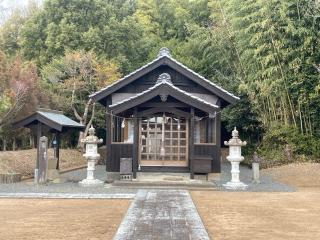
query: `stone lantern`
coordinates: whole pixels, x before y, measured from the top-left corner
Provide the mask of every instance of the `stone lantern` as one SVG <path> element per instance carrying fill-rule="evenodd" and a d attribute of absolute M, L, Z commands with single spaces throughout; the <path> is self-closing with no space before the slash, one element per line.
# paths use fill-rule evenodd
<path fill-rule="evenodd" d="M 241 182 L 239 178 L 240 173 L 240 169 L 239 168 L 240 162 L 244 160 L 244 158 L 241 154 L 241 147 L 247 145 L 246 141 L 242 141 L 239 137 L 239 134 L 236 128 L 236 126 L 232 132 L 232 137 L 229 141 L 225 141 L 224 144 L 228 146 L 229 146 L 229 155 L 227 156 L 227 160 L 231 162 L 231 181 L 230 181 L 222 185 L 227 189 L 231 189 L 235 190 L 239 189 L 242 190 L 247 188 L 247 185 Z"/>
<path fill-rule="evenodd" d="M 97 146 L 98 144 L 103 142 L 103 139 L 98 139 L 98 138 L 95 134 L 95 130 L 92 125 L 89 130 L 89 135 L 85 138 L 80 141 L 86 145 L 86 151 L 84 155 L 83 155 L 87 160 L 87 178 L 79 182 L 80 185 L 85 187 L 96 186 L 101 186 L 103 185 L 103 181 L 94 178 L 95 165 L 96 163 L 100 158 L 100 154 L 98 154 L 98 150 Z"/>

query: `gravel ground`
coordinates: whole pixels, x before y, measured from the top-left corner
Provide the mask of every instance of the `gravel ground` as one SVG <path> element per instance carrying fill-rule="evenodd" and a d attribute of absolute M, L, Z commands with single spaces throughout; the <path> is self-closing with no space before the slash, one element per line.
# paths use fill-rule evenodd
<path fill-rule="evenodd" d="M 112 194 L 123 193 L 134 193 L 138 190 L 134 189 L 118 188 L 112 187 L 108 184 L 105 185 L 105 187 L 80 187 L 77 183 L 86 177 L 86 168 L 78 170 L 62 174 L 61 175 L 61 183 L 49 183 L 45 185 L 37 185 L 33 183 L 33 180 L 20 182 L 21 183 L 7 184 L 0 184 L 0 193 L 44 193 L 70 193 L 85 194 L 89 193 L 96 194 L 103 194 L 108 193 Z M 103 181 L 106 180 L 106 175 L 105 166 L 98 165 L 100 166 L 96 166 L 96 170 L 95 177 Z"/>
<path fill-rule="evenodd" d="M 13 184 L 0 184 L 0 194 L 3 193 L 69 193 L 86 194 L 90 193 L 94 194 L 104 194 L 108 193 L 112 194 L 123 193 L 136 193 L 137 189 L 131 188 L 125 186 L 119 187 L 114 187 L 107 183 L 104 187 L 94 187 L 87 188 L 78 186 L 78 182 L 85 178 L 86 178 L 86 169 L 82 169 L 62 174 L 61 175 L 61 183 L 49 183 L 45 185 L 35 185 L 32 180 Z M 248 189 L 245 191 L 254 192 L 291 192 L 295 191 L 295 188 L 285 184 L 273 180 L 269 175 L 261 174 L 261 184 L 251 184 L 251 178 L 252 170 L 245 166 L 240 166 L 240 180 L 249 185 Z M 222 163 L 222 169 L 220 181 L 215 181 L 218 190 L 223 191 L 233 191 L 231 190 L 226 190 L 222 185 L 230 180 L 231 176 L 229 163 Z M 95 177 L 103 181 L 106 180 L 105 166 L 100 165 L 96 167 Z"/>
<path fill-rule="evenodd" d="M 268 175 L 260 173 L 260 179 L 261 183 L 259 184 L 253 184 L 252 181 L 252 170 L 246 166 L 241 166 L 240 164 L 240 180 L 249 186 L 248 187 L 245 191 L 254 192 L 292 192 L 296 190 L 294 187 L 275 181 L 273 178 Z M 219 190 L 224 191 L 234 191 L 232 190 L 226 190 L 222 185 L 231 180 L 231 164 L 229 163 L 222 163 L 221 168 L 221 172 L 220 181 L 215 181 L 216 184 Z"/>

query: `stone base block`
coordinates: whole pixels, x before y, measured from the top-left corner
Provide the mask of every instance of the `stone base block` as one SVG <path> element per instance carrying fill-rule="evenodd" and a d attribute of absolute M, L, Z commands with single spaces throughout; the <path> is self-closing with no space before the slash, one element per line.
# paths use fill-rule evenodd
<path fill-rule="evenodd" d="M 107 172 L 107 178 L 106 182 L 109 183 L 111 183 L 117 180 L 120 180 L 120 172 Z"/>
<path fill-rule="evenodd" d="M 34 169 L 34 183 L 38 183 L 38 177 L 39 169 Z"/>
<path fill-rule="evenodd" d="M 208 181 L 220 181 L 221 174 L 219 173 L 208 173 Z"/>
<path fill-rule="evenodd" d="M 132 181 L 132 174 L 121 174 L 120 176 L 120 180 L 128 181 Z"/>
<path fill-rule="evenodd" d="M 243 190 L 247 189 L 248 185 L 245 184 L 241 182 L 228 182 L 225 184 L 223 184 L 224 188 L 231 190 Z"/>
<path fill-rule="evenodd" d="M 58 170 L 56 169 L 49 169 L 47 172 L 47 179 L 50 181 L 52 181 L 56 179 L 59 179 L 60 175 Z"/>
<path fill-rule="evenodd" d="M 85 179 L 79 182 L 80 187 L 81 186 L 84 187 L 94 187 L 103 186 L 104 184 L 104 182 L 98 179 Z"/>
<path fill-rule="evenodd" d="M 48 170 L 51 169 L 49 170 L 56 169 L 56 167 L 58 159 L 53 157 L 52 157 L 48 159 Z"/>

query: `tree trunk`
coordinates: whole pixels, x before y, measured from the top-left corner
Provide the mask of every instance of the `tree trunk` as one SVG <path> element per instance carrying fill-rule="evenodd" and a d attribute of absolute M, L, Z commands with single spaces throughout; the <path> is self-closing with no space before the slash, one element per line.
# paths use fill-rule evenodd
<path fill-rule="evenodd" d="M 86 104 L 85 109 L 85 110 L 82 117 L 78 114 L 75 108 L 74 107 L 74 112 L 76 116 L 76 118 L 80 120 L 80 124 L 85 125 L 85 131 L 80 131 L 77 146 L 77 148 L 83 148 L 83 143 L 81 143 L 81 139 L 83 139 L 86 135 L 90 126 L 92 123 L 94 115 L 94 111 L 95 105 L 93 104 L 91 99 L 90 98 Z M 89 114 L 89 110 L 92 105 L 92 112 L 90 121 L 87 123 L 88 116 Z"/>

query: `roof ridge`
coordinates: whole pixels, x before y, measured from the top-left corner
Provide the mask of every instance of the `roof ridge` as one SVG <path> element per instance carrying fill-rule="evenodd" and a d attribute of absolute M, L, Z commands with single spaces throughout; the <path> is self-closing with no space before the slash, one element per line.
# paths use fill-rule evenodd
<path fill-rule="evenodd" d="M 119 82 L 120 82 L 125 79 L 146 68 L 162 58 L 167 57 L 167 55 L 162 55 L 155 58 L 155 59 L 149 62 L 141 67 L 126 75 L 107 86 L 94 93 L 89 95 L 89 97 L 91 97 L 111 87 L 115 85 Z"/>
<path fill-rule="evenodd" d="M 201 75 L 188 67 L 174 58 L 170 55 L 167 55 L 168 58 L 184 68 L 191 72 L 195 75 L 199 77 L 215 87 L 231 96 L 237 99 L 241 99 L 228 91 L 224 89 L 220 86 L 218 85 L 206 78 Z"/>
<path fill-rule="evenodd" d="M 239 100 L 240 98 L 231 93 L 215 83 L 213 81 L 209 80 L 193 70 L 188 67 L 171 56 L 170 52 L 168 48 L 162 47 L 164 48 L 161 48 L 156 58 L 144 65 L 132 72 L 126 75 L 109 85 L 92 94 L 89 95 L 90 98 L 108 89 L 122 81 L 126 79 L 140 71 L 148 67 L 163 58 L 167 58 L 178 65 L 190 72 L 192 74 L 206 82 L 212 86 L 218 89 L 224 93 L 234 98 Z"/>
<path fill-rule="evenodd" d="M 38 107 L 36 110 L 36 112 L 45 112 L 59 114 L 63 114 L 63 111 L 56 110 L 44 108 Z"/>

